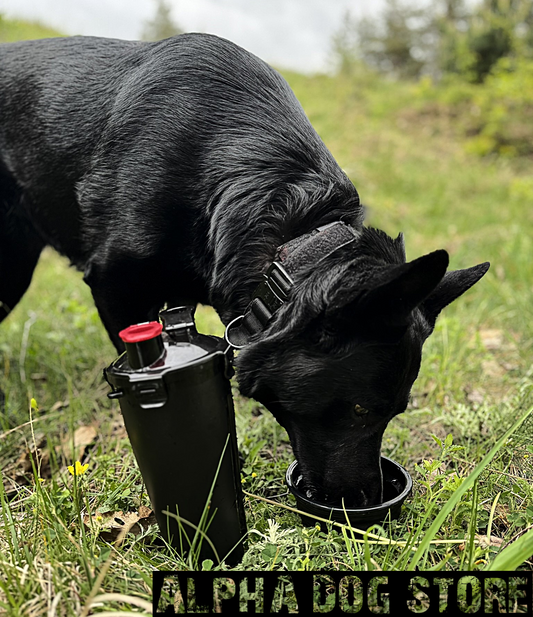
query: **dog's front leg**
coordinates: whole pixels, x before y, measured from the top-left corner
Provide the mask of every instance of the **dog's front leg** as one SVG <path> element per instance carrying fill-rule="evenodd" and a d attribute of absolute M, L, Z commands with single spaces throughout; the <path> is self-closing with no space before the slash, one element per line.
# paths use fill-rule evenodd
<path fill-rule="evenodd" d="M 85 269 L 84 280 L 90 287 L 100 317 L 114 345 L 119 353 L 124 350 L 124 345 L 118 334 L 123 329 L 133 324 L 140 323 L 157 319 L 158 312 L 162 307 L 164 303 L 163 289 L 164 285 L 157 274 L 157 270 L 149 260 L 135 260 L 121 256 L 108 257 L 104 260 L 95 258 L 90 261 Z"/>

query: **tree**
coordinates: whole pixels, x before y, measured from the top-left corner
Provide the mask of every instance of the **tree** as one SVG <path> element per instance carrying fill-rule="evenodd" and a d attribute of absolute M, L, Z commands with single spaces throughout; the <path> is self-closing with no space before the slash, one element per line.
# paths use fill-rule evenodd
<path fill-rule="evenodd" d="M 349 10 L 346 10 L 343 16 L 341 27 L 337 32 L 333 34 L 331 45 L 331 51 L 333 56 L 333 60 L 336 70 L 345 74 L 351 74 L 360 63 L 357 36 L 357 25 Z"/>
<path fill-rule="evenodd" d="M 359 46 L 362 57 L 365 62 L 381 71 L 388 72 L 400 77 L 418 77 L 424 66 L 430 40 L 428 12 L 424 9 L 410 7 L 398 0 L 386 0 L 386 4 L 380 19 L 377 23 L 373 20 L 368 18 L 362 19 L 357 28 Z"/>
<path fill-rule="evenodd" d="M 531 57 L 533 50 L 533 0 L 482 0 L 469 14 L 463 9 L 459 22 L 441 17 L 439 21 L 440 30 L 439 47 L 439 68 L 444 72 L 460 74 L 468 80 L 477 83 L 484 81 L 499 60 L 505 57 Z"/>
<path fill-rule="evenodd" d="M 344 72 L 357 64 L 357 59 L 382 72 L 391 73 L 398 77 L 407 78 L 417 77 L 426 64 L 431 42 L 431 20 L 426 10 L 408 6 L 400 0 L 386 0 L 386 6 L 378 18 L 366 18 L 356 21 L 349 12 L 345 14 L 341 27 L 332 39 L 332 46 L 338 68 Z"/>
<path fill-rule="evenodd" d="M 167 38 L 183 32 L 180 26 L 175 23 L 171 15 L 171 6 L 164 0 L 156 0 L 157 7 L 154 18 L 146 24 L 142 34 L 142 40 L 155 41 Z"/>
<path fill-rule="evenodd" d="M 333 46 L 340 68 L 346 68 L 354 58 L 359 57 L 367 64 L 381 71 L 401 77 L 416 78 L 422 73 L 429 73 L 436 77 L 446 73 L 455 73 L 472 82 L 482 82 L 502 57 L 533 58 L 533 0 L 481 0 L 472 8 L 467 8 L 466 0 L 435 0 L 424 9 L 410 7 L 399 0 L 386 0 L 385 8 L 377 18 L 366 18 L 357 23 L 347 14 L 340 30 L 333 39 Z"/>

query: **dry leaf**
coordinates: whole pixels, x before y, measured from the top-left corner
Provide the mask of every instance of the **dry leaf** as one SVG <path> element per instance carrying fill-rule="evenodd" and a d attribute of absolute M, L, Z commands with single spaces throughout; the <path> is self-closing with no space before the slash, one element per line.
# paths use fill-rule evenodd
<path fill-rule="evenodd" d="M 494 546 L 498 547 L 502 545 L 503 541 L 500 537 L 492 536 L 491 534 L 489 542 L 487 542 L 487 535 L 477 535 L 477 533 L 475 537 L 478 541 L 481 548 L 486 548 L 489 546 Z"/>
<path fill-rule="evenodd" d="M 64 400 L 66 401 L 58 401 L 51 407 L 50 411 L 57 411 L 57 410 L 65 408 L 69 406 L 69 400 Z"/>
<path fill-rule="evenodd" d="M 489 546 L 493 546 L 498 547 L 502 546 L 503 542 L 501 538 L 494 536 L 490 535 L 490 542 L 487 542 L 487 535 L 480 535 L 476 534 L 475 539 L 481 548 L 486 548 Z M 464 551 L 466 546 L 464 542 L 458 546 L 459 551 Z"/>
<path fill-rule="evenodd" d="M 46 381 L 47 379 L 47 374 L 45 373 L 32 373 L 30 376 L 30 378 L 34 381 Z"/>
<path fill-rule="evenodd" d="M 15 463 L 15 481 L 21 485 L 27 485 L 33 477 L 33 471 L 34 465 L 36 470 L 41 478 L 50 478 L 52 474 L 50 466 L 50 456 L 49 451 L 45 449 L 47 441 L 45 435 L 35 435 L 35 442 L 25 448 Z"/>
<path fill-rule="evenodd" d="M 496 360 L 492 359 L 490 360 L 486 360 L 482 362 L 483 373 L 489 377 L 500 377 L 505 374 L 505 370 Z"/>
<path fill-rule="evenodd" d="M 500 363 L 500 364 L 504 370 L 508 372 L 517 370 L 520 366 L 515 363 L 513 363 L 504 361 Z"/>
<path fill-rule="evenodd" d="M 84 515 L 83 520 L 84 524 L 90 529 L 95 529 L 101 539 L 110 542 L 114 542 L 126 526 L 129 532 L 137 536 L 151 525 L 156 524 L 156 519 L 153 510 L 144 506 L 140 506 L 138 513 L 121 511 L 97 513 L 91 516 Z"/>
<path fill-rule="evenodd" d="M 79 460 L 81 461 L 88 446 L 93 444 L 98 434 L 97 429 L 94 425 L 80 426 L 74 433 L 73 440 L 69 434 L 63 439 L 61 448 L 67 461 Z"/>
<path fill-rule="evenodd" d="M 138 512 L 140 521 L 141 520 L 148 519 L 153 522 L 147 523 L 149 524 L 153 524 L 156 522 L 155 519 L 155 515 L 153 509 L 146 506 L 141 505 Z"/>
<path fill-rule="evenodd" d="M 479 389 L 473 389 L 467 393 L 467 400 L 471 403 L 476 404 L 482 404 L 485 398 L 484 393 Z"/>
<path fill-rule="evenodd" d="M 492 350 L 501 349 L 503 342 L 503 331 L 498 329 L 484 329 L 479 331 L 481 341 L 487 350 Z"/>

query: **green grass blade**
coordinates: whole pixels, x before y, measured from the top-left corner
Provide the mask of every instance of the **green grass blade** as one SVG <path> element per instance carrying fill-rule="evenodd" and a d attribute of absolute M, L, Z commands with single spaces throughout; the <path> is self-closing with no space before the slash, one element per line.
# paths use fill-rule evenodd
<path fill-rule="evenodd" d="M 166 516 L 174 518 L 180 525 L 185 524 L 194 529 L 195 534 L 190 544 L 188 563 L 191 569 L 197 569 L 202 565 L 198 563 L 202 541 L 206 541 L 210 546 L 219 565 L 222 561 L 214 545 L 206 533 L 217 511 L 211 513 L 211 518 L 209 518 L 209 512 L 210 504 L 223 461 L 230 439 L 230 435 L 228 434 L 221 454 L 219 460 L 199 523 L 195 525 L 189 521 L 172 512 L 165 510 L 163 512 Z"/>
<path fill-rule="evenodd" d="M 474 568 L 475 554 L 475 538 L 477 526 L 478 498 L 478 483 L 477 480 L 474 484 L 471 512 L 468 534 L 469 534 L 468 553 L 468 568 L 471 572 Z"/>
<path fill-rule="evenodd" d="M 473 486 L 479 476 L 486 467 L 502 447 L 510 436 L 517 430 L 530 415 L 533 411 L 533 407 L 531 407 L 517 420 L 503 436 L 499 439 L 495 445 L 454 493 L 441 510 L 428 530 L 419 545 L 409 564 L 406 569 L 410 570 L 414 570 L 428 549 L 431 541 L 432 541 L 446 518 L 459 502 L 464 494 Z"/>
<path fill-rule="evenodd" d="M 491 571 L 512 571 L 514 570 L 533 555 L 533 529 L 531 529 L 500 552 L 491 563 L 483 569 Z"/>

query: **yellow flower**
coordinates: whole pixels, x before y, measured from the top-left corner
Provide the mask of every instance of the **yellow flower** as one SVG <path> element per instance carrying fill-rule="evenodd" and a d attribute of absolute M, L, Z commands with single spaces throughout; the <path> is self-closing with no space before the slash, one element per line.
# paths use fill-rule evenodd
<path fill-rule="evenodd" d="M 32 410 L 37 411 L 38 411 L 38 406 L 35 398 L 31 398 L 30 402 L 30 406 Z"/>
<path fill-rule="evenodd" d="M 253 479 L 254 478 L 257 477 L 257 473 L 255 472 L 254 471 L 251 475 Z"/>
<path fill-rule="evenodd" d="M 87 470 L 89 465 L 88 464 L 82 465 L 79 461 L 75 461 L 75 466 L 68 466 L 67 468 L 70 474 L 74 476 L 74 475 L 78 476 L 83 474 Z"/>

